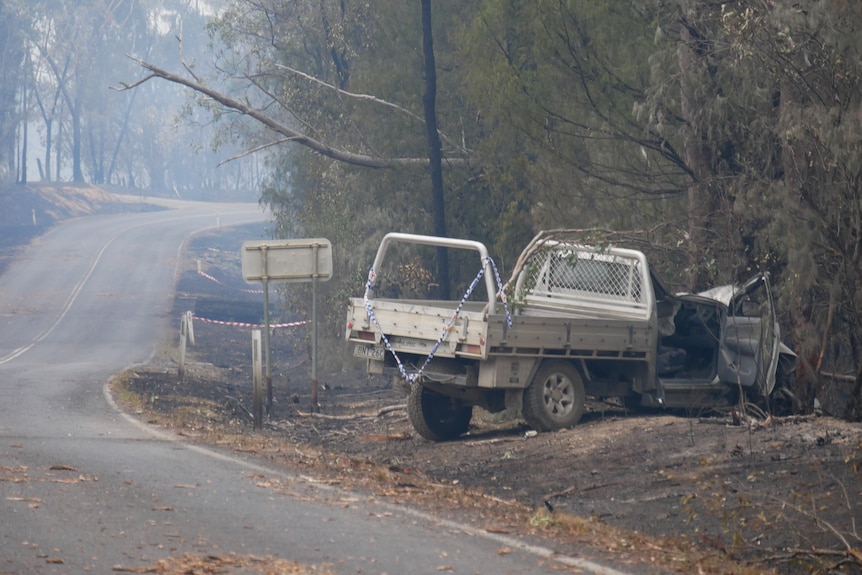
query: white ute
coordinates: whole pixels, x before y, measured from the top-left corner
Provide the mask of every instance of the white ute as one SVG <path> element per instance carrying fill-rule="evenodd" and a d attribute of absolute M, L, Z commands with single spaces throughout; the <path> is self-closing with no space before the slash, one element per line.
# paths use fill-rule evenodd
<path fill-rule="evenodd" d="M 617 397 L 628 407 L 696 408 L 729 406 L 743 398 L 756 401 L 787 400 L 796 355 L 781 343 L 767 274 L 759 274 L 741 286 L 726 286 L 701 295 L 673 295 L 653 275 L 643 252 L 615 247 L 580 245 L 565 231 L 539 233 L 522 252 L 504 289 L 484 245 L 475 241 L 398 233 L 387 234 L 380 244 L 363 297 L 350 298 L 345 339 L 354 344 L 353 355 L 367 360 L 368 373 L 389 373 L 409 384 L 408 414 L 417 433 L 434 441 L 451 440 L 467 432 L 475 405 L 495 413 L 507 408 L 520 410 L 525 421 L 537 431 L 551 431 L 575 425 L 584 413 L 586 396 Z M 393 244 L 409 244 L 405 251 L 442 247 L 476 252 L 480 271 L 464 299 L 455 302 L 382 296 L 381 278 L 395 277 L 405 269 L 386 262 Z M 467 296 L 484 294 L 484 300 L 474 301 Z"/>

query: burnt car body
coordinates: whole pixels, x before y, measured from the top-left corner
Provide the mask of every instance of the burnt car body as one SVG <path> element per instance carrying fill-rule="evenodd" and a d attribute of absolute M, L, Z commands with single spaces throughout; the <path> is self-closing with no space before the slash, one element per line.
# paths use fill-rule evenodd
<path fill-rule="evenodd" d="M 656 373 L 657 387 L 655 394 L 643 395 L 643 404 L 673 408 L 696 408 L 731 406 L 744 399 L 773 408 L 792 400 L 791 388 L 796 366 L 796 354 L 782 342 L 768 274 L 762 273 L 754 276 L 743 284 L 721 286 L 696 294 L 672 294 L 665 289 L 660 279 L 654 276 L 653 281 L 659 320 L 659 350 Z"/>

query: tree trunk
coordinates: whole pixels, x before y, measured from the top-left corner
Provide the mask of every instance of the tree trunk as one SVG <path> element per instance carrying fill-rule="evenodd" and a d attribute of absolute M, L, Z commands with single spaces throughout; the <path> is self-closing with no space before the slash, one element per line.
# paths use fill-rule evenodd
<path fill-rule="evenodd" d="M 441 144 L 437 127 L 436 110 L 436 68 L 433 45 L 431 0 L 421 0 L 425 85 L 425 91 L 423 100 L 432 188 L 431 209 L 435 236 L 447 237 L 446 226 Z M 437 267 L 438 297 L 442 299 L 449 299 L 449 274 L 448 253 L 446 248 L 440 247 L 437 251 Z"/>
<path fill-rule="evenodd" d="M 22 27 L 25 23 L 16 15 L 14 10 L 4 10 L 0 1 L 0 59 L 3 76 L 0 86 L 0 184 L 16 180 L 16 161 L 18 160 L 16 146 L 16 134 L 20 117 L 17 99 L 19 91 L 19 81 L 22 81 L 23 64 L 26 51 L 26 43 Z"/>
<path fill-rule="evenodd" d="M 58 124 L 58 131 L 55 144 L 56 159 L 55 160 L 55 169 L 56 173 L 55 178 L 56 183 L 61 181 L 62 152 L 62 147 L 63 123 L 61 120 Z"/>
<path fill-rule="evenodd" d="M 681 39 L 678 52 L 680 75 L 680 96 L 681 110 L 685 124 L 683 128 L 683 151 L 685 162 L 694 178 L 688 190 L 689 269 L 689 289 L 695 291 L 704 286 L 707 279 L 702 260 L 707 248 L 710 213 L 712 204 L 707 178 L 709 170 L 709 156 L 701 137 L 699 128 L 693 120 L 698 103 L 693 93 L 694 87 L 697 83 L 695 69 L 699 58 L 691 28 L 695 23 L 689 20 L 691 13 L 688 2 L 684 1 L 680 4 L 682 11 Z"/>
<path fill-rule="evenodd" d="M 81 131 L 81 125 L 80 102 L 76 101 L 73 109 L 71 109 L 72 123 L 72 152 L 73 174 L 73 182 L 77 184 L 83 184 L 84 180 L 82 168 Z"/>
<path fill-rule="evenodd" d="M 108 184 L 112 183 L 113 175 L 116 168 L 117 160 L 120 151 L 121 145 L 128 130 L 129 120 L 132 114 L 137 93 L 139 92 L 134 90 L 129 100 L 128 106 L 124 114 L 122 125 L 118 134 L 116 141 L 110 160 L 105 179 Z"/>
<path fill-rule="evenodd" d="M 44 161 L 45 165 L 44 172 L 44 178 L 47 182 L 51 180 L 51 152 L 53 132 L 53 122 L 51 119 L 47 119 L 45 123 L 46 124 L 45 149 L 45 156 Z"/>
<path fill-rule="evenodd" d="M 25 79 L 21 86 L 22 93 L 21 102 L 23 114 L 22 115 L 22 145 L 20 161 L 20 174 L 19 183 L 26 184 L 28 180 L 27 165 L 28 139 L 29 129 L 28 115 L 29 101 L 28 83 Z"/>

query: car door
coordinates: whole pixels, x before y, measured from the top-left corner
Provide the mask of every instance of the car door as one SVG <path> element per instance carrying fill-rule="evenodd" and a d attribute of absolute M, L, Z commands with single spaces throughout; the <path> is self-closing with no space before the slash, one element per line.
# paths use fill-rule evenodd
<path fill-rule="evenodd" d="M 734 292 L 728 303 L 727 314 L 723 323 L 719 353 L 718 376 L 721 381 L 728 384 L 740 386 L 763 397 L 770 395 L 775 384 L 776 370 L 779 353 L 780 336 L 768 274 L 760 274 L 751 278 Z"/>

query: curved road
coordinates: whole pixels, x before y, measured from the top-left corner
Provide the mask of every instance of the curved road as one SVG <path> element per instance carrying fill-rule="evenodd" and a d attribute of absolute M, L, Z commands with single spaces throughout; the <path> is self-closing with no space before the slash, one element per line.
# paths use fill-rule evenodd
<path fill-rule="evenodd" d="M 261 466 L 254 462 L 192 446 L 148 428 L 117 410 L 104 390 L 110 375 L 147 359 L 166 329 L 181 247 L 193 234 L 217 227 L 260 222 L 263 237 L 264 215 L 256 205 L 171 202 L 172 209 L 157 212 L 90 217 L 66 222 L 40 237 L 0 278 L 0 574 L 119 572 L 150 567 L 159 559 L 187 554 L 272 556 L 339 573 L 453 573 L 490 575 L 577 572 L 619 573 L 584 560 L 556 555 L 547 549 L 330 488 Z M 260 487 L 261 482 L 278 483 L 279 489 Z"/>

